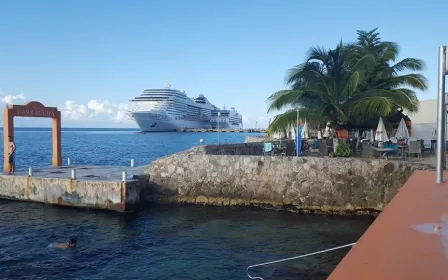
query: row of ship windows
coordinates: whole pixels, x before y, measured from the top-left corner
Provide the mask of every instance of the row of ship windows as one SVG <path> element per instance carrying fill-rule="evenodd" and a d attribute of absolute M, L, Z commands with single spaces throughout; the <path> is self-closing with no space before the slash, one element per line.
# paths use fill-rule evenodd
<path fill-rule="evenodd" d="M 200 110 L 209 111 L 211 112 L 212 110 L 208 108 L 204 108 L 187 104 L 186 103 L 171 101 L 173 100 L 168 100 L 168 101 L 164 99 L 162 100 L 144 100 L 142 99 L 138 101 L 146 101 L 144 102 L 148 104 L 153 104 L 155 105 L 159 103 L 166 104 L 180 108 L 185 108 L 185 106 L 186 106 L 195 110 Z M 215 114 L 217 114 L 216 112 Z"/>

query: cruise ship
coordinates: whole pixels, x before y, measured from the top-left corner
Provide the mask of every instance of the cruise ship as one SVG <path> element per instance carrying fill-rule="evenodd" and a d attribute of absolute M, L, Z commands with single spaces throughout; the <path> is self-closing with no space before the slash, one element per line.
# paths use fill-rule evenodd
<path fill-rule="evenodd" d="M 201 94 L 195 98 L 189 98 L 184 91 L 172 89 L 170 85 L 166 84 L 164 89 L 150 89 L 144 90 L 140 96 L 136 97 L 129 101 L 134 105 L 133 109 L 127 112 L 128 116 L 135 121 L 140 128 L 142 132 L 152 132 L 175 131 L 179 129 L 200 129 L 198 128 L 210 129 L 217 128 L 219 123 L 219 128 L 242 128 L 242 116 L 233 107 L 229 110 L 219 108 L 210 103 L 206 97 Z"/>

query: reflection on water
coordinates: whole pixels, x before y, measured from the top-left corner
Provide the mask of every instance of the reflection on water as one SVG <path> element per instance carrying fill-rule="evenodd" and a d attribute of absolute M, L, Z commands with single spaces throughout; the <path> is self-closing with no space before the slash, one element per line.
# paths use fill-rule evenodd
<path fill-rule="evenodd" d="M 236 209 L 183 206 L 162 206 L 146 205 L 140 212 L 127 215 L 107 212 L 83 210 L 30 203 L 0 201 L 0 277 L 31 279 L 247 279 L 245 272 L 246 267 L 253 264 L 289 257 L 356 241 L 371 223 L 370 217 L 342 217 L 304 216 L 287 213 Z M 262 276 L 266 279 L 324 279 L 349 249 L 253 270 L 254 274 Z M 78 249 L 59 251 L 46 248 L 49 243 L 65 241 L 72 237 L 78 239 Z"/>

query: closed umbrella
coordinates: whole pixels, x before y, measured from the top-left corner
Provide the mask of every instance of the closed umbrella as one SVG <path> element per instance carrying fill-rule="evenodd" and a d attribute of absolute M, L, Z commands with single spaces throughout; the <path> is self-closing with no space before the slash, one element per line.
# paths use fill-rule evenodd
<path fill-rule="evenodd" d="M 328 125 L 325 129 L 323 137 L 328 138 L 330 137 L 330 131 L 331 133 L 330 128 Z"/>
<path fill-rule="evenodd" d="M 400 122 L 397 130 L 395 136 L 398 139 L 408 139 L 409 137 L 409 133 L 405 122 L 403 118 L 402 118 Z"/>
<path fill-rule="evenodd" d="M 381 117 L 380 116 L 379 122 L 375 135 L 375 141 L 382 142 L 390 141 L 389 140 L 384 123 Z"/>
<path fill-rule="evenodd" d="M 302 129 L 301 135 L 302 139 L 307 139 L 309 138 L 309 134 L 307 122 L 306 121 Z"/>
<path fill-rule="evenodd" d="M 322 133 L 319 129 L 318 134 L 318 139 L 322 139 L 323 137 L 322 138 Z"/>

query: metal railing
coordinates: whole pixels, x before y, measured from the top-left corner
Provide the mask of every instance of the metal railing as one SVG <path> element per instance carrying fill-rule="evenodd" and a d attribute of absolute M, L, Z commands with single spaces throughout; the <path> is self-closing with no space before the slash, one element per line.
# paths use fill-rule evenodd
<path fill-rule="evenodd" d="M 292 260 L 306 257 L 319 254 L 328 252 L 348 247 L 352 247 L 357 243 L 351 243 L 349 244 L 348 244 L 324 250 L 306 254 L 288 258 L 274 261 L 268 262 L 252 265 L 247 267 L 246 271 L 247 275 L 250 279 L 252 279 L 265 280 L 261 277 L 251 276 L 249 273 L 249 269 L 262 266 L 278 263 Z"/>

